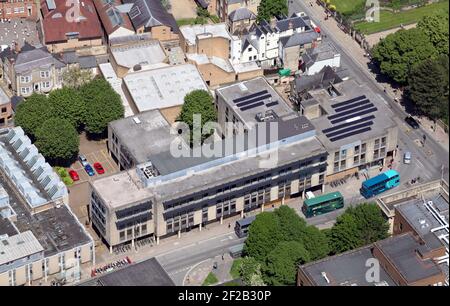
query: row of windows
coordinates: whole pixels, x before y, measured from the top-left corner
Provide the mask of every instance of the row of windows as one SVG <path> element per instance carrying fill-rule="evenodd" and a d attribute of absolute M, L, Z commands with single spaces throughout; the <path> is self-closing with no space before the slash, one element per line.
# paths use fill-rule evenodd
<path fill-rule="evenodd" d="M 166 220 L 166 229 L 167 233 L 171 233 L 176 232 L 180 230 L 182 230 L 194 225 L 194 214 L 195 213 L 191 212 L 190 213 L 181 215 L 176 217 L 172 218 Z"/>
<path fill-rule="evenodd" d="M 147 224 L 142 224 L 139 226 L 137 226 L 123 230 L 119 232 L 119 238 L 121 242 L 127 240 L 129 240 L 134 239 L 147 234 L 148 232 L 147 228 Z"/>

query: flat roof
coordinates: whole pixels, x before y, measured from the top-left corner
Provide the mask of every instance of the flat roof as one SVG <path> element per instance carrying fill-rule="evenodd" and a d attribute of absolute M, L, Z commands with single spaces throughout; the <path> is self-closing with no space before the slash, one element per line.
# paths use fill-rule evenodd
<path fill-rule="evenodd" d="M 218 23 L 216 24 L 208 24 L 200 25 L 202 24 L 192 25 L 186 25 L 180 27 L 180 31 L 183 36 L 189 45 L 195 45 L 198 37 L 198 39 L 213 37 L 220 37 L 231 40 L 232 38 L 228 31 L 227 32 L 227 27 L 226 23 Z"/>
<path fill-rule="evenodd" d="M 172 66 L 156 69 L 140 71 L 128 74 L 123 80 L 130 94 L 135 105 L 139 112 L 155 109 L 161 109 L 181 105 L 183 104 L 185 95 L 195 90 L 199 89 L 208 90 L 208 89 L 198 70 L 194 65 L 188 64 Z"/>
<path fill-rule="evenodd" d="M 371 248 L 373 247 L 371 245 L 326 258 L 300 266 L 300 268 L 307 276 L 310 279 L 318 286 L 372 286 L 377 285 L 377 283 L 369 282 L 366 279 L 367 266 L 366 265 L 367 260 L 374 258 Z M 395 286 L 396 284 L 387 273 L 381 265 L 380 267 L 380 284 L 386 284 L 390 286 Z"/>
<path fill-rule="evenodd" d="M 389 259 L 393 263 L 396 268 L 407 281 L 409 283 L 413 282 L 436 275 L 439 275 L 443 273 L 442 269 L 431 259 L 421 259 L 416 251 L 422 247 L 414 238 L 413 233 L 407 233 L 405 234 L 397 235 L 377 242 L 375 243 Z"/>
<path fill-rule="evenodd" d="M 109 127 L 120 140 L 120 145 L 127 148 L 138 164 L 147 162 L 152 155 L 170 150 L 170 144 L 176 139 L 176 135 L 171 135 L 171 127 L 166 120 L 158 110 L 150 110 L 122 119 L 117 120 L 109 123 Z"/>
<path fill-rule="evenodd" d="M 320 154 L 327 153 L 316 137 L 311 136 L 307 133 L 304 138 L 291 143 L 284 144 L 276 149 L 271 149 L 257 155 L 252 154 L 241 156 L 233 156 L 222 159 L 214 159 L 208 163 L 199 163 L 198 167 L 185 168 L 176 173 L 154 177 L 154 183 L 146 187 L 139 178 L 135 169 L 121 172 L 107 177 L 103 177 L 91 182 L 93 187 L 108 206 L 115 208 L 122 207 L 150 198 L 171 199 L 202 190 L 207 186 L 218 186 L 227 181 L 233 181 L 248 175 L 259 173 L 273 167 L 286 164 Z M 274 164 L 268 162 L 268 153 L 278 152 Z"/>
<path fill-rule="evenodd" d="M 167 58 L 163 48 L 158 40 L 147 40 L 145 41 L 132 42 L 125 45 L 115 46 L 110 46 L 111 53 L 116 63 L 121 66 L 126 67 L 130 69 L 137 65 L 150 65 L 163 62 Z"/>
<path fill-rule="evenodd" d="M 442 243 L 438 237 L 443 231 L 432 232 L 431 230 L 440 227 L 441 225 L 437 219 L 433 215 L 426 207 L 422 199 L 415 200 L 412 200 L 405 203 L 396 205 L 395 207 L 413 228 L 416 232 L 424 241 L 429 248 L 434 249 L 441 247 Z M 448 222 L 449 210 L 449 204 L 441 194 L 425 197 L 425 202 L 432 201 L 433 205 Z"/>
<path fill-rule="evenodd" d="M 153 258 L 126 266 L 116 271 L 111 272 L 99 277 L 80 284 L 80 286 L 175 286 L 175 284 L 154 256 Z"/>
<path fill-rule="evenodd" d="M 328 90 L 324 88 L 313 90 L 308 92 L 320 105 L 327 114 L 310 120 L 317 129 L 319 139 L 328 150 L 334 150 L 348 144 L 375 138 L 387 133 L 388 129 L 398 126 L 392 119 L 393 113 L 387 108 L 387 103 L 383 98 L 372 91 L 365 85 L 360 85 L 355 80 L 352 79 L 332 85 L 340 94 L 331 96 Z"/>
<path fill-rule="evenodd" d="M 0 175 L 0 184 L 2 184 L 9 195 L 10 199 L 10 205 L 16 214 L 17 221 L 12 222 L 20 233 L 31 231 L 42 246 L 44 250 L 44 256 L 51 256 L 60 252 L 72 249 L 72 248 L 86 244 L 92 241 L 90 237 L 71 211 L 69 207 L 65 205 L 61 205 L 36 213 L 32 214 L 23 199 L 18 197 L 16 191 L 14 191 L 10 185 L 5 182 L 3 177 Z"/>
<path fill-rule="evenodd" d="M 36 238 L 31 231 L 28 231 L 4 238 L 0 238 L 0 266 L 9 262 L 35 254 L 43 251 L 44 249 Z"/>
<path fill-rule="evenodd" d="M 269 84 L 262 76 L 254 79 L 241 82 L 221 87 L 216 90 L 216 94 L 221 96 L 227 105 L 234 110 L 243 123 L 250 127 L 257 123 L 256 115 L 271 112 L 275 113 L 276 117 L 283 120 L 298 117 L 298 115 L 288 106 L 284 100 Z"/>
<path fill-rule="evenodd" d="M 5 235 L 12 236 L 18 234 L 18 232 L 15 228 L 11 222 L 8 218 L 4 218 L 0 213 L 0 236 Z M 1 211 L 1 207 L 0 209 Z"/>

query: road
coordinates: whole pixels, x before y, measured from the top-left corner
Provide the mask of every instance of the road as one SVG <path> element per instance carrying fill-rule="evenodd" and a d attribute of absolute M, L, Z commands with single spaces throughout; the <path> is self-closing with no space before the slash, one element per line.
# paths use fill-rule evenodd
<path fill-rule="evenodd" d="M 412 163 L 407 167 L 402 167 L 400 173 L 402 180 L 406 182 L 418 176 L 426 180 L 430 180 L 440 178 L 442 174 L 448 182 L 449 177 L 449 170 L 448 148 L 444 147 L 429 136 L 428 133 L 421 128 L 416 130 L 411 129 L 403 120 L 407 115 L 401 107 L 384 91 L 382 86 L 376 81 L 375 76 L 370 72 L 369 67 L 363 65 L 352 55 L 356 52 L 363 54 L 365 51 L 358 46 L 356 42 L 353 44 L 344 43 L 336 37 L 344 35 L 341 30 L 331 26 L 330 22 L 334 21 L 321 22 L 323 19 L 323 12 L 309 6 L 309 2 L 298 0 L 291 0 L 289 4 L 289 13 L 300 12 L 305 12 L 314 22 L 320 26 L 322 34 L 326 36 L 325 40 L 330 40 L 336 47 L 341 55 L 341 66 L 348 71 L 349 75 L 358 82 L 365 84 L 372 90 L 382 99 L 383 99 L 394 116 L 394 121 L 398 123 L 399 131 L 398 135 L 399 155 L 408 150 L 412 153 L 413 159 Z M 425 133 L 428 136 L 423 147 L 419 144 Z M 317 4 L 312 4 L 317 8 Z M 442 165 L 444 169 L 442 172 Z"/>

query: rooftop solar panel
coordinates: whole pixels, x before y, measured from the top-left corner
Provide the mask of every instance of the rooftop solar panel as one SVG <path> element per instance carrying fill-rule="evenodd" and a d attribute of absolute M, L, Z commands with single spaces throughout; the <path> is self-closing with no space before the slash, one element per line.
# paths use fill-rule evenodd
<path fill-rule="evenodd" d="M 341 117 L 344 116 L 357 112 L 361 111 L 370 107 L 371 107 L 375 106 L 371 103 L 366 105 L 365 105 L 352 109 L 334 115 L 328 116 L 329 121 L 330 120 L 333 120 Z"/>
<path fill-rule="evenodd" d="M 267 90 L 263 90 L 249 95 L 234 99 L 233 101 L 234 103 L 238 103 L 243 101 L 249 99 L 268 93 L 268 91 Z"/>
<path fill-rule="evenodd" d="M 366 127 L 359 130 L 354 131 L 349 133 L 338 136 L 335 137 L 330 139 L 331 142 L 337 141 L 351 136 L 363 133 L 367 131 L 370 131 L 371 129 L 370 127 Z"/>
<path fill-rule="evenodd" d="M 274 102 L 267 103 L 266 106 L 267 107 L 271 107 L 277 105 L 278 105 L 278 101 L 274 101 Z"/>
<path fill-rule="evenodd" d="M 263 102 L 259 102 L 257 103 L 256 103 L 240 108 L 241 111 L 246 111 L 246 110 L 254 108 L 260 106 L 264 105 L 264 103 Z"/>
<path fill-rule="evenodd" d="M 323 133 L 326 133 L 330 132 L 346 127 L 363 122 L 374 119 L 376 117 L 373 115 L 369 115 L 371 116 L 366 117 L 350 122 L 335 126 L 322 130 Z"/>
<path fill-rule="evenodd" d="M 357 97 L 338 103 L 337 103 L 331 106 L 334 108 L 336 108 L 342 106 L 347 105 L 349 104 L 363 99 L 367 97 L 364 95 L 362 95 Z"/>
<path fill-rule="evenodd" d="M 331 121 L 332 124 L 335 124 L 352 118 L 363 115 L 371 113 L 377 110 L 377 108 L 375 107 L 368 109 L 360 112 L 351 114 L 347 116 L 336 119 Z"/>
<path fill-rule="evenodd" d="M 338 135 L 350 132 L 361 128 L 366 127 L 373 125 L 373 121 L 370 121 L 348 127 L 347 128 L 336 131 L 326 134 L 327 137 L 330 138 L 334 137 Z"/>
<path fill-rule="evenodd" d="M 244 101 L 236 104 L 238 107 L 242 107 L 249 104 L 259 101 L 261 101 L 265 99 L 270 98 L 271 96 L 270 94 L 266 94 L 266 95 L 255 97 L 251 99 L 247 100 Z"/>
<path fill-rule="evenodd" d="M 370 100 L 368 99 L 366 99 L 355 103 L 353 103 L 349 105 L 341 107 L 335 109 L 336 114 L 337 113 L 354 108 L 355 107 L 363 105 L 370 103 Z"/>

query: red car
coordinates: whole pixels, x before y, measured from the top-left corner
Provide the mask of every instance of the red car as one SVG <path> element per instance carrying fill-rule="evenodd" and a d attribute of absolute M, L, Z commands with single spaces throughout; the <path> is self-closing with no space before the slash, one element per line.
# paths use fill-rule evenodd
<path fill-rule="evenodd" d="M 73 181 L 77 181 L 79 180 L 79 176 L 77 172 L 76 171 L 71 169 L 69 172 L 69 174 Z"/>
<path fill-rule="evenodd" d="M 95 163 L 93 164 L 95 165 L 93 165 L 98 174 L 104 174 L 105 172 L 104 168 L 102 167 L 101 163 L 97 162 Z"/>

